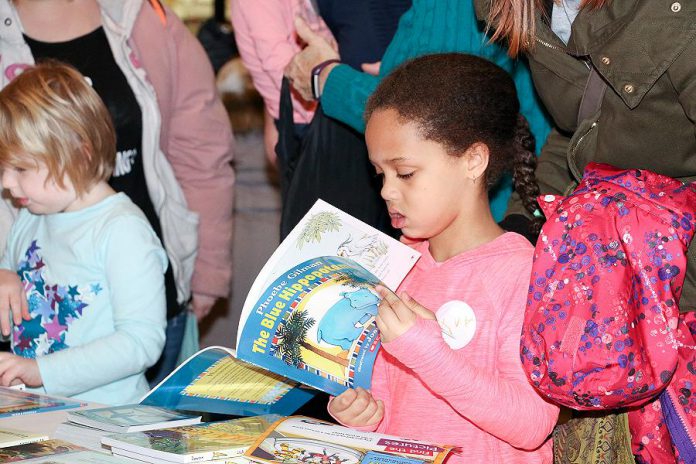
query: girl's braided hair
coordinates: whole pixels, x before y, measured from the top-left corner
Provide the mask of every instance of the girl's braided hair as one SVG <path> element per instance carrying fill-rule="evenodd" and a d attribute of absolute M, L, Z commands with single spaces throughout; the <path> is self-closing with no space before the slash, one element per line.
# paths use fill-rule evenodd
<path fill-rule="evenodd" d="M 414 122 L 419 128 L 421 137 L 442 144 L 451 156 L 462 156 L 471 145 L 478 142 L 485 144 L 489 149 L 489 163 L 484 175 L 488 191 L 495 186 L 505 172 L 512 172 L 514 185 L 527 211 L 532 215 L 536 212 L 539 189 L 534 176 L 536 161 L 534 150 L 535 143 L 526 120 L 519 112 L 519 104 L 514 83 L 508 73 L 490 61 L 476 56 L 456 53 L 426 55 L 404 63 L 386 77 L 368 100 L 365 112 L 366 122 L 376 110 L 394 109 L 403 120 Z M 529 232 L 536 233 L 540 227 L 540 220 L 536 217 Z"/>

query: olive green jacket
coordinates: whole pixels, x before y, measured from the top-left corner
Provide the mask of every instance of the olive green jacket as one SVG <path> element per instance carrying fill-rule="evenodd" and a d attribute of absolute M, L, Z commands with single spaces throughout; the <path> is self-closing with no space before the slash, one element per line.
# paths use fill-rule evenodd
<path fill-rule="evenodd" d="M 696 179 L 696 0 L 610 0 L 607 6 L 594 10 L 582 9 L 573 23 L 571 35 L 567 47 L 538 16 L 536 23 L 536 40 L 532 49 L 527 55 L 536 90 L 554 121 L 555 127 L 542 150 L 536 173 L 542 193 L 567 194 L 577 185 L 587 164 L 592 161 L 606 163 L 623 168 L 641 168 L 686 181 Z M 578 122 L 578 111 L 590 71 L 593 66 L 608 85 L 598 110 L 590 117 Z M 681 304 L 682 309 L 696 309 L 696 274 L 690 267 Z M 518 197 L 512 197 L 506 214 L 527 214 Z M 490 0 L 474 0 L 479 19 L 486 20 Z M 690 248 L 690 263 L 696 263 L 696 245 Z"/>

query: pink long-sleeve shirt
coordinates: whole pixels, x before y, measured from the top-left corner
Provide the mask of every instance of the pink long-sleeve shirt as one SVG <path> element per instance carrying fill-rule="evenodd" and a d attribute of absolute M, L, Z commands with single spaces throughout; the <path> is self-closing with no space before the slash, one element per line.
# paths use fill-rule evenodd
<path fill-rule="evenodd" d="M 311 27 L 327 38 L 331 36 L 326 26 L 316 14 L 308 18 L 306 0 L 231 0 L 230 8 L 233 27 L 238 48 L 243 62 L 251 74 L 254 85 L 263 98 L 269 114 L 276 120 L 279 115 L 279 103 L 281 84 L 284 70 L 295 54 L 303 49 L 295 34 L 294 18 L 299 15 L 308 20 Z M 299 124 L 311 122 L 317 102 L 307 102 L 293 92 L 294 121 Z"/>
<path fill-rule="evenodd" d="M 558 415 L 558 408 L 540 397 L 526 379 L 520 360 L 519 344 L 534 249 L 524 237 L 513 233 L 505 233 L 491 242 L 460 254 L 444 262 L 436 262 L 429 252 L 427 241 L 416 245 L 422 256 L 399 288 L 444 320 L 444 312 L 450 312 L 450 330 L 455 336 L 451 343 L 465 346 L 454 349 L 446 342 L 447 321 L 421 320 L 403 335 L 383 346 L 374 369 L 372 395 L 385 403 L 385 415 L 377 430 L 393 435 L 411 437 L 461 447 L 461 452 L 450 456 L 447 463 L 552 463 L 552 452 L 550 435 Z M 458 319 L 459 327 L 452 325 Z"/>

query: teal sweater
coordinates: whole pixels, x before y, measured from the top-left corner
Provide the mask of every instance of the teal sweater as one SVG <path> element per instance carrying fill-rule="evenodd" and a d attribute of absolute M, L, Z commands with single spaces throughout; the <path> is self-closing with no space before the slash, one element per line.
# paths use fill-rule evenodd
<path fill-rule="evenodd" d="M 488 59 L 509 72 L 514 79 L 521 104 L 521 112 L 527 119 L 536 141 L 537 151 L 543 145 L 550 129 L 550 124 L 536 95 L 526 63 L 508 57 L 504 48 L 497 44 L 490 44 L 481 24 L 477 21 L 472 0 L 413 0 L 413 6 L 402 16 L 394 37 L 383 57 L 379 77 L 357 71 L 347 65 L 339 65 L 332 70 L 325 84 L 322 95 L 322 106 L 326 114 L 348 124 L 361 132 L 365 129 L 363 114 L 366 102 L 383 77 L 406 60 L 431 53 L 456 52 L 474 54 Z M 496 220 L 502 220 L 511 191 L 511 181 L 507 177 L 491 195 L 491 209 Z"/>

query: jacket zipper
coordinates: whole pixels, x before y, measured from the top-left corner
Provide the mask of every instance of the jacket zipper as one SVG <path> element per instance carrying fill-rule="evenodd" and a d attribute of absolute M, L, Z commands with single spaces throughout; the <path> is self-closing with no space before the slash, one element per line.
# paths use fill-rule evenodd
<path fill-rule="evenodd" d="M 680 403 L 675 402 L 674 393 L 668 388 L 664 389 L 664 393 L 667 397 L 673 409 L 674 415 L 678 418 L 679 424 L 682 428 L 679 432 L 683 432 L 683 437 L 692 447 L 692 449 L 696 449 L 696 439 L 692 436 L 683 416 L 676 410 L 676 405 Z M 683 453 L 688 455 L 687 450 L 679 450 Z M 669 431 L 669 425 L 668 428 Z"/>
<path fill-rule="evenodd" d="M 586 136 L 590 134 L 597 126 L 597 122 L 593 122 L 589 129 L 578 139 L 576 144 L 573 147 L 570 153 L 569 167 L 573 175 L 579 183 L 583 177 L 578 171 L 575 163 L 577 150 Z"/>
<path fill-rule="evenodd" d="M 537 37 L 535 37 L 535 41 L 536 41 L 545 46 L 554 50 L 560 51 L 564 53 L 565 55 L 566 51 L 566 50 L 558 46 L 551 44 L 548 42 L 542 40 Z"/>

